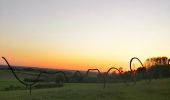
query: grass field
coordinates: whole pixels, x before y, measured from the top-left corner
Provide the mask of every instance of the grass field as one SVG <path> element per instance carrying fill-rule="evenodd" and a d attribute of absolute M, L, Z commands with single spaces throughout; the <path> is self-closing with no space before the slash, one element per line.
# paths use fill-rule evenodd
<path fill-rule="evenodd" d="M 22 90 L 4 91 L 0 91 L 0 100 L 169 100 L 170 96 L 170 79 L 161 79 L 159 80 L 154 80 L 149 84 L 145 84 L 145 82 L 144 81 L 138 82 L 137 83 L 135 86 L 127 86 L 123 83 L 109 84 L 108 83 L 105 89 L 104 89 L 102 84 L 95 84 L 89 83 L 91 84 L 79 83 L 75 83 L 65 84 L 65 86 L 60 88 L 55 88 L 37 89 L 33 89 L 31 97 L 29 94 L 29 90 Z M 0 82 L 0 86 L 3 87 L 10 84 L 9 80 L 2 80 Z M 21 85 L 15 80 L 10 80 L 11 81 L 16 85 Z"/>

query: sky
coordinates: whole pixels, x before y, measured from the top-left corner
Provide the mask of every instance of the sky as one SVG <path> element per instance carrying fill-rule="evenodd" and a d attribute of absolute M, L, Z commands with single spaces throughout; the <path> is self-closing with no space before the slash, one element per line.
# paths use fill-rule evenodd
<path fill-rule="evenodd" d="M 170 57 L 170 39 L 169 41 L 170 33 L 170 0 L 0 0 L 0 56 L 6 57 L 12 65 L 34 66 L 43 67 L 62 69 L 85 70 L 92 68 L 97 68 L 103 71 L 105 71 L 111 67 L 121 67 L 125 70 L 129 70 L 129 62 L 132 57 L 138 57 L 143 62 L 149 57 L 165 56 Z M 6 64 L 1 58 L 0 64 Z"/>

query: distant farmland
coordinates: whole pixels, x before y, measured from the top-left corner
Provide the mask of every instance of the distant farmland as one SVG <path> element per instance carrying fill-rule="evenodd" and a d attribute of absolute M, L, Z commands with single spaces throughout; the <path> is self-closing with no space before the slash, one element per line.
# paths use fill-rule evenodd
<path fill-rule="evenodd" d="M 34 89 L 32 95 L 30 96 L 28 92 L 28 90 L 24 90 L 4 91 L 0 91 L 0 100 L 31 100 L 29 99 L 36 100 L 169 100 L 170 96 L 169 94 L 170 92 L 170 79 L 160 79 L 158 80 L 153 80 L 151 84 L 147 84 L 143 81 L 138 82 L 135 86 L 126 86 L 126 85 L 122 83 L 117 83 L 109 84 L 108 83 L 106 89 L 102 88 L 102 84 L 98 83 L 73 83 L 65 84 L 65 86 L 60 88 L 54 88 L 38 89 Z M 14 80 L 1 80 L 0 85 L 1 87 L 5 86 L 10 85 L 8 81 L 10 81 L 14 83 L 15 85 L 19 85 L 21 83 L 19 83 Z"/>
<path fill-rule="evenodd" d="M 106 72 L 101 72 L 97 69 L 89 69 L 85 72 L 63 70 L 64 75 L 60 74 L 54 74 L 59 70 L 43 69 L 19 67 L 15 67 L 9 70 L 8 67 L 1 67 L 0 74 L 0 100 L 57 100 L 169 100 L 170 96 L 170 86 L 169 69 L 168 65 L 156 65 L 152 71 L 150 72 L 143 67 L 139 67 L 136 72 L 136 74 L 130 73 L 133 71 L 129 71 L 122 73 L 116 68 L 112 67 Z M 26 83 L 30 83 L 36 81 L 34 82 L 38 83 L 30 87 L 21 83 L 11 71 L 15 71 L 16 76 L 21 80 Z M 115 70 L 120 73 L 108 73 L 111 69 L 115 71 Z M 36 78 L 40 72 L 44 73 L 40 75 L 40 78 L 36 79 Z M 66 74 L 69 80 L 67 82 L 65 77 L 62 77 Z M 163 76 L 165 71 L 167 72 L 167 76 Z M 126 84 L 131 81 L 133 84 Z M 28 92 L 32 89 L 32 93 Z M 150 76 L 154 76 L 150 79 Z M 106 85 L 103 84 L 106 82 Z"/>
<path fill-rule="evenodd" d="M 65 83 L 64 86 L 65 87 L 55 88 L 34 89 L 32 90 L 32 94 L 30 97 L 29 93 L 29 89 L 27 89 L 20 83 L 14 78 L 8 70 L 1 70 L 0 73 L 2 75 L 0 79 L 0 100 L 50 100 L 169 100 L 170 96 L 169 94 L 170 92 L 170 78 L 153 80 L 150 84 L 146 84 L 145 81 L 138 81 L 136 85 L 130 86 L 128 86 L 123 83 L 108 83 L 106 87 L 107 88 L 103 88 L 103 83 Z M 4 88 L 9 87 L 11 86 L 16 86 L 22 87 L 21 89 L 13 90 L 4 90 Z"/>

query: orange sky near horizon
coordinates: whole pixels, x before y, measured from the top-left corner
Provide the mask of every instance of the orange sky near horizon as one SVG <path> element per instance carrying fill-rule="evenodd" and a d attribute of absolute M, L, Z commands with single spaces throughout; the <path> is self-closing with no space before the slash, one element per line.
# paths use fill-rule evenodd
<path fill-rule="evenodd" d="M 33 53 L 29 52 L 25 53 L 17 52 L 19 53 L 13 54 L 14 53 L 4 55 L 4 57 L 8 60 L 11 65 L 30 66 L 39 67 L 48 68 L 61 69 L 78 70 L 87 70 L 91 68 L 97 68 L 101 70 L 102 71 L 106 71 L 111 67 L 115 67 L 119 68 L 120 67 L 124 67 L 119 65 L 123 65 L 121 61 L 120 63 L 119 60 L 114 59 L 116 60 L 111 61 L 108 59 L 98 59 L 90 57 L 88 59 L 85 55 L 84 58 L 82 55 L 81 57 L 75 54 L 74 55 L 56 54 L 51 54 L 46 52 L 37 54 L 39 53 L 34 54 L 34 51 Z M 1 60 L 1 64 L 6 64 L 2 59 Z M 116 65 L 113 65 L 114 64 Z"/>
<path fill-rule="evenodd" d="M 82 70 L 86 70 L 90 68 L 97 68 L 102 71 L 106 71 L 111 67 L 121 67 L 125 70 L 129 70 L 129 62 L 132 57 L 139 57 L 143 63 L 148 58 L 152 57 L 165 56 L 170 57 L 169 36 L 170 38 L 170 1 L 166 0 L 125 0 L 121 1 L 117 0 L 70 0 L 32 0 L 26 1 L 14 0 L 0 0 L 0 56 L 6 57 L 12 65 L 32 66 L 54 68 L 59 69 Z M 5 64 L 1 58 L 0 64 Z"/>

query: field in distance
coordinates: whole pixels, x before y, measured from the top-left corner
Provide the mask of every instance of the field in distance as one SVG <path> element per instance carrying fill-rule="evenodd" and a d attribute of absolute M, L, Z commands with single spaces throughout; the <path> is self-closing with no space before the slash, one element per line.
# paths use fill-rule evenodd
<path fill-rule="evenodd" d="M 170 79 L 160 79 L 158 80 L 154 80 L 149 84 L 147 84 L 143 81 L 137 82 L 137 84 L 133 86 L 127 86 L 123 83 L 117 83 L 107 84 L 106 88 L 104 90 L 103 85 L 104 84 L 98 83 L 66 83 L 64 87 L 56 88 L 37 89 L 33 89 L 32 91 L 32 95 L 30 97 L 29 92 L 29 90 L 20 90 L 4 91 L 0 91 L 0 100 L 47 100 L 169 100 L 170 96 L 169 94 L 170 92 Z M 9 82 L 9 80 L 1 80 L 0 85 L 0 86 L 9 85 L 5 82 Z M 20 85 L 20 83 L 18 83 L 14 80 L 12 80 L 10 81 L 15 83 L 14 84 Z"/>

